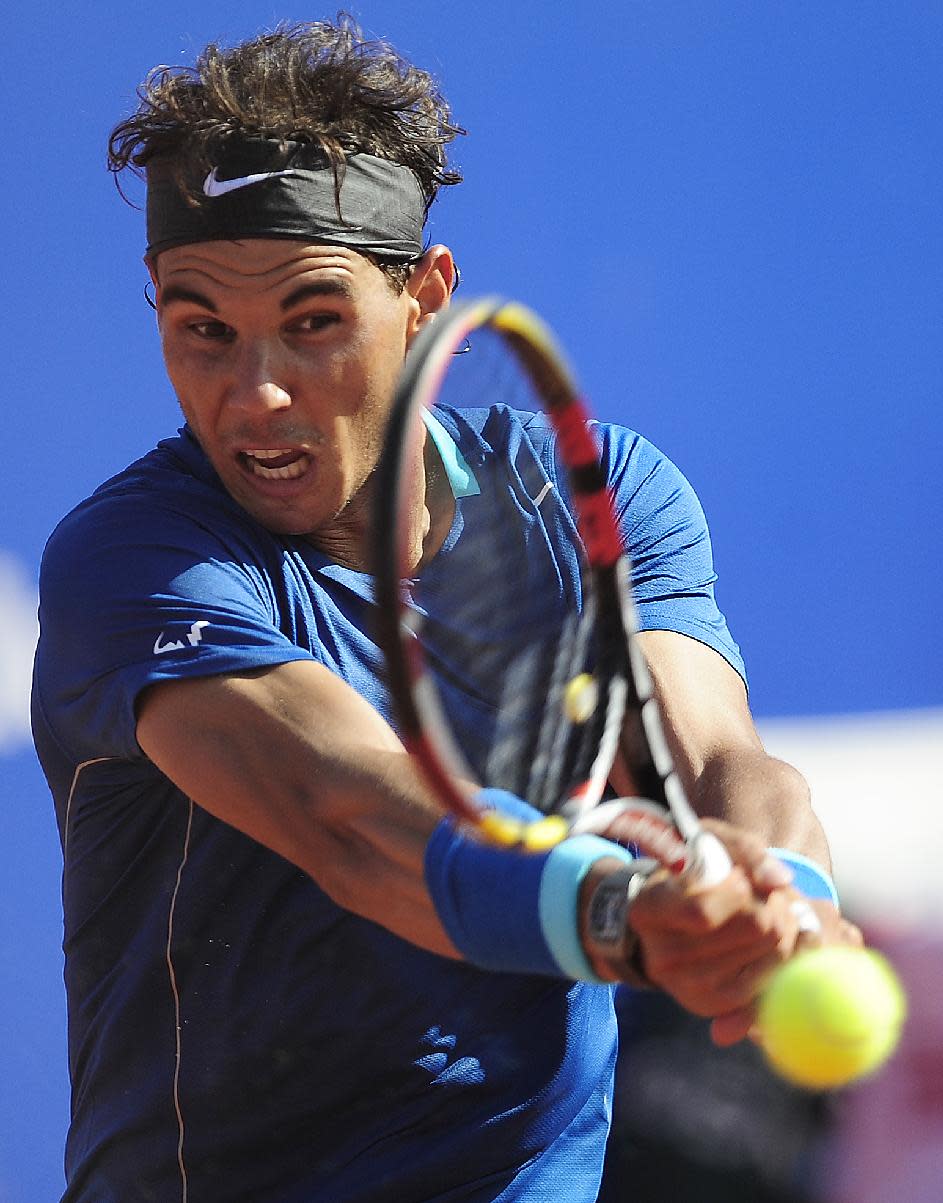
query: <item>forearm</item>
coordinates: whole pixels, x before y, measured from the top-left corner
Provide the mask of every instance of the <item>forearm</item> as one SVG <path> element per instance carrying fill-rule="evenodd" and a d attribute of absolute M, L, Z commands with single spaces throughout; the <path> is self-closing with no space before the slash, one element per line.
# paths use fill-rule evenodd
<path fill-rule="evenodd" d="M 306 870 L 338 904 L 379 924 L 415 944 L 444 955 L 456 955 L 430 899 L 424 878 L 424 854 L 430 835 L 442 817 L 439 808 L 428 801 L 425 784 L 420 778 L 414 762 L 403 752 L 373 751 L 359 755 L 355 761 L 333 760 L 320 775 L 307 798 L 301 798 L 299 825 L 308 835 L 297 845 Z M 309 800 L 315 792 L 320 796 L 316 803 Z M 356 804 L 347 802 L 353 793 Z"/>
<path fill-rule="evenodd" d="M 300 661 L 242 677 L 211 678 L 159 686 L 145 698 L 139 715 L 138 738 L 145 752 L 177 786 L 203 808 L 291 861 L 312 877 L 339 904 L 434 952 L 455 955 L 425 888 L 423 851 L 441 814 L 394 733 L 365 700 L 319 665 Z"/>
<path fill-rule="evenodd" d="M 765 844 L 801 852 L 828 869 L 830 860 L 824 833 L 812 809 L 808 785 L 798 771 L 766 753 L 752 719 L 743 682 L 721 656 L 703 644 L 671 632 L 653 631 L 640 635 L 664 718 L 665 732 L 684 786 L 697 810 L 702 816 L 719 818 L 756 834 Z"/>
<path fill-rule="evenodd" d="M 708 759 L 691 785 L 692 802 L 701 816 L 719 818 L 757 834 L 767 845 L 789 849 L 805 855 L 830 870 L 830 858 L 825 834 L 812 808 L 808 784 L 796 769 L 784 762 L 769 756 L 760 746 L 721 750 Z"/>
<path fill-rule="evenodd" d="M 713 1034 L 724 1044 L 743 1037 L 752 1023 L 754 998 L 771 972 L 794 952 L 801 935 L 794 887 L 805 893 L 807 883 L 797 885 L 796 869 L 768 851 L 776 847 L 800 853 L 828 872 L 830 865 L 825 835 L 811 807 L 808 784 L 794 768 L 766 754 L 752 720 L 743 683 L 727 662 L 707 646 L 672 632 L 651 631 L 640 636 L 663 715 L 665 735 L 679 775 L 693 806 L 725 844 L 734 867 L 724 880 L 708 887 L 686 875 L 674 876 L 660 869 L 638 883 L 638 893 L 620 895 L 617 866 L 599 862 L 586 877 L 580 898 L 580 934 L 591 963 L 601 976 L 629 980 L 638 970 L 696 1013 L 720 1018 Z M 594 940 L 590 918 L 597 889 L 602 900 L 613 894 L 627 909 L 624 939 Z M 822 927 L 818 940 L 855 943 L 857 935 L 828 901 L 812 902 Z M 632 728 L 611 781 L 618 792 L 634 792 Z M 816 873 L 812 872 L 815 899 L 824 899 Z"/>

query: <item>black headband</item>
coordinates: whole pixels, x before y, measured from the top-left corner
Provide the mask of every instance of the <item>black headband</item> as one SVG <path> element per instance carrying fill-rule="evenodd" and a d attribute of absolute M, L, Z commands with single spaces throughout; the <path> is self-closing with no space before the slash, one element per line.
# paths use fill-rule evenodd
<path fill-rule="evenodd" d="M 421 255 L 425 201 L 418 181 L 411 169 L 366 153 L 348 154 L 336 177 L 341 180 L 339 215 L 335 187 L 335 168 L 316 144 L 253 138 L 230 143 L 206 178 L 195 183 L 199 198 L 196 204 L 181 191 L 171 162 L 158 156 L 147 165 L 147 254 L 149 258 L 170 247 L 198 242 L 250 238 L 305 238 L 312 242 L 344 246 L 371 253 L 389 262 L 408 262 Z"/>

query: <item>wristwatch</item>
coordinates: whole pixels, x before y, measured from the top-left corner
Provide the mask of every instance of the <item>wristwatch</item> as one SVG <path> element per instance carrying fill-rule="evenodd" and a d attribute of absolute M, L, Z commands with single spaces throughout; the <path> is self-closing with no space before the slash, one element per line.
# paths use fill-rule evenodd
<path fill-rule="evenodd" d="M 595 888 L 590 898 L 587 917 L 587 934 L 590 941 L 599 947 L 602 954 L 617 962 L 620 980 L 635 987 L 652 987 L 644 971 L 641 942 L 628 921 L 631 904 L 651 874 L 658 866 L 658 862 L 648 859 L 638 859 L 604 877 Z"/>

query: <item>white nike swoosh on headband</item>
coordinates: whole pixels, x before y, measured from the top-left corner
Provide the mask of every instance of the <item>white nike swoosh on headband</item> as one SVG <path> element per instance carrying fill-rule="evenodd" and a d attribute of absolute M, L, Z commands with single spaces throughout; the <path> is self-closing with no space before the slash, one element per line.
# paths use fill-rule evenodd
<path fill-rule="evenodd" d="M 235 190 L 243 188 L 272 178 L 294 174 L 294 169 L 288 169 L 252 174 L 232 179 L 222 180 L 217 179 L 217 168 L 214 167 L 203 182 L 203 192 L 208 197 L 218 197 Z"/>

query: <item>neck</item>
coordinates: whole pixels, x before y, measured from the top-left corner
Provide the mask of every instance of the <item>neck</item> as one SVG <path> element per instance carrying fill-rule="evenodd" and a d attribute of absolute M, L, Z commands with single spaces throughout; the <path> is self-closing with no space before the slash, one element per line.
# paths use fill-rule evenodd
<path fill-rule="evenodd" d="M 441 458 L 431 438 L 426 437 L 414 491 L 415 502 L 406 507 L 406 519 L 410 525 L 409 549 L 407 571 L 411 574 L 420 569 L 434 557 L 441 548 L 451 528 L 455 512 L 455 499 Z M 373 497 L 375 474 L 370 476 L 363 486 L 330 526 L 306 537 L 310 543 L 338 564 L 362 572 L 370 571 L 370 528 L 374 506 Z"/>

